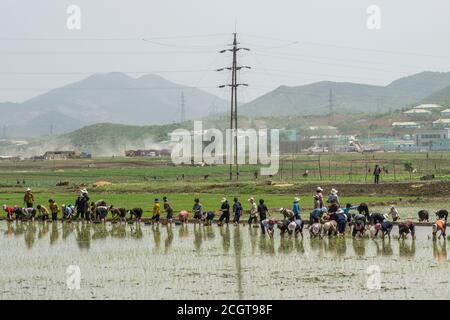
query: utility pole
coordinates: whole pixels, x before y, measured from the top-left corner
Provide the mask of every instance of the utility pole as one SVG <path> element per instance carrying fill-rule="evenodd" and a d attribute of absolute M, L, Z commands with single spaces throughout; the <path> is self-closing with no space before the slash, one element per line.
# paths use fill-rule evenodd
<path fill-rule="evenodd" d="M 232 180 L 233 174 L 233 161 L 236 166 L 236 179 L 239 179 L 238 152 L 238 145 L 237 128 L 238 120 L 237 105 L 238 107 L 237 98 L 237 88 L 241 86 L 248 86 L 248 84 L 242 83 L 238 83 L 238 72 L 242 69 L 252 69 L 248 66 L 237 66 L 237 52 L 241 50 L 251 51 L 247 48 L 238 47 L 237 37 L 237 33 L 233 33 L 233 41 L 232 48 L 220 51 L 219 53 L 232 52 L 232 66 L 218 69 L 216 70 L 219 71 L 228 70 L 232 72 L 232 84 L 222 85 L 218 88 L 231 87 L 230 129 L 230 133 L 234 139 L 230 139 L 230 143 L 235 144 L 231 146 L 229 151 L 233 154 L 233 146 L 234 148 L 234 162 L 231 158 L 230 164 L 229 173 L 230 180 Z"/>
<path fill-rule="evenodd" d="M 184 92 L 182 92 L 181 95 L 181 123 L 185 122 L 186 121 L 186 117 L 185 102 Z"/>

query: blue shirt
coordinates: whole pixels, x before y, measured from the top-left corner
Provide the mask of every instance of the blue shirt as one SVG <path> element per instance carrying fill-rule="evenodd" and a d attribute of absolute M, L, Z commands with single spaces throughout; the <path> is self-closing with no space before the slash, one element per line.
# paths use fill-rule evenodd
<path fill-rule="evenodd" d="M 298 202 L 294 202 L 293 204 L 293 208 L 292 210 L 294 214 L 296 217 L 300 217 L 301 211 L 301 210 L 300 206 Z"/>

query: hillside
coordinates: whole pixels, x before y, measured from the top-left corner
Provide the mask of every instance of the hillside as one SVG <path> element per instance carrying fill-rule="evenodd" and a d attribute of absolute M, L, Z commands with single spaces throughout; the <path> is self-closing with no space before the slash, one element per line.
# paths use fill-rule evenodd
<path fill-rule="evenodd" d="M 427 97 L 423 100 L 423 103 L 435 103 L 446 107 L 450 107 L 450 86 L 448 86 L 443 89 L 438 91 Z"/>
<path fill-rule="evenodd" d="M 8 128 L 8 136 L 23 136 L 49 134 L 51 124 L 55 133 L 66 133 L 89 124 L 107 122 L 138 125 L 165 124 L 180 121 L 181 97 L 182 92 L 185 97 L 186 118 L 190 119 L 203 117 L 209 115 L 213 102 L 220 112 L 227 106 L 227 102 L 199 89 L 179 85 L 164 79 L 157 75 L 146 75 L 139 78 L 133 78 L 121 73 L 111 73 L 107 74 L 94 75 L 75 83 L 54 90 L 19 104 L 4 103 L 0 105 L 0 127 L 4 124 L 15 123 Z"/>
<path fill-rule="evenodd" d="M 377 86 L 353 83 L 324 81 L 296 87 L 281 86 L 274 90 L 242 106 L 241 113 L 250 116 L 278 116 L 324 114 L 329 113 L 329 105 L 330 89 L 332 92 L 333 110 L 338 113 L 381 113 L 401 109 L 410 105 L 419 103 L 427 97 L 433 98 L 433 94 L 450 85 L 450 72 L 445 73 L 433 72 L 424 72 L 399 79 L 386 86 Z"/>

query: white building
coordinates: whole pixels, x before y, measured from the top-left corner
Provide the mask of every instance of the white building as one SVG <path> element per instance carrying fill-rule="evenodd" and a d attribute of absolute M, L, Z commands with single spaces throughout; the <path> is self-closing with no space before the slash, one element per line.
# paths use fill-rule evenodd
<path fill-rule="evenodd" d="M 444 107 L 440 105 L 436 104 L 424 104 L 417 106 L 412 109 L 419 109 L 428 110 L 432 112 L 436 112 L 441 110 L 445 108 Z"/>
<path fill-rule="evenodd" d="M 425 148 L 428 150 L 447 150 L 450 146 L 450 129 L 445 129 L 443 130 L 425 130 L 417 132 L 415 138 L 416 146 L 420 148 Z"/>
<path fill-rule="evenodd" d="M 393 129 L 419 129 L 421 125 L 416 122 L 395 122 L 391 125 L 395 128 Z"/>
<path fill-rule="evenodd" d="M 450 109 L 446 109 L 446 110 L 441 111 L 441 116 L 444 118 L 450 118 Z"/>
<path fill-rule="evenodd" d="M 402 113 L 406 115 L 410 118 L 413 119 L 424 119 L 422 120 L 428 119 L 431 117 L 432 113 L 431 111 L 423 109 L 413 109 L 409 110 Z"/>
<path fill-rule="evenodd" d="M 439 119 L 433 122 L 433 127 L 438 128 L 450 128 L 450 118 L 446 118 L 448 119 Z"/>

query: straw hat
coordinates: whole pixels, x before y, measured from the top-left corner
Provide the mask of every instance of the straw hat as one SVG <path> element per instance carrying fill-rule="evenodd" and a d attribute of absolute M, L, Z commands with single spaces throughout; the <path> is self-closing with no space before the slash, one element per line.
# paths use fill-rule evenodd
<path fill-rule="evenodd" d="M 221 200 L 221 203 L 223 203 L 227 201 L 227 200 L 224 196 Z"/>
<path fill-rule="evenodd" d="M 299 202 L 300 200 L 300 198 L 296 197 L 294 198 L 294 202 Z"/>
<path fill-rule="evenodd" d="M 251 196 L 248 200 L 249 202 L 253 201 L 254 203 L 255 199 L 252 197 Z"/>
<path fill-rule="evenodd" d="M 27 188 L 26 190 L 27 192 L 31 191 L 31 188 Z"/>
<path fill-rule="evenodd" d="M 320 187 L 317 187 L 316 191 L 318 192 L 322 192 L 324 190 Z"/>
<path fill-rule="evenodd" d="M 332 188 L 331 191 L 332 194 L 337 194 L 338 192 L 339 191 L 334 188 Z"/>

